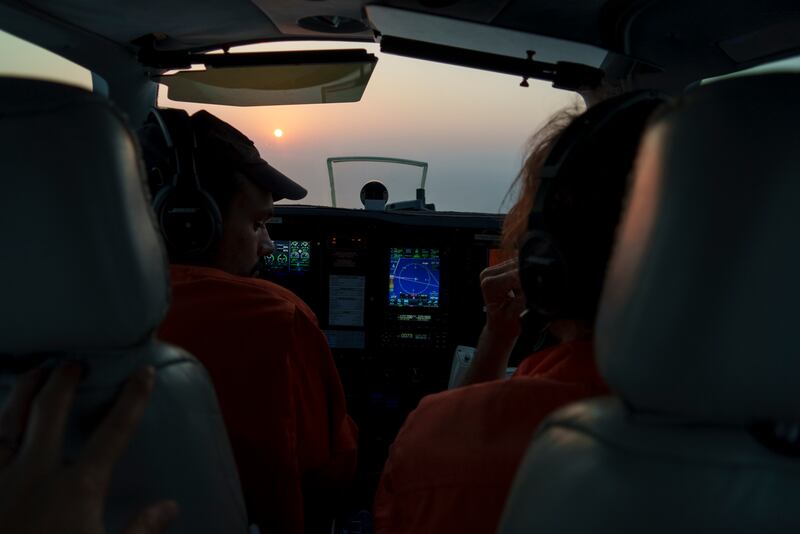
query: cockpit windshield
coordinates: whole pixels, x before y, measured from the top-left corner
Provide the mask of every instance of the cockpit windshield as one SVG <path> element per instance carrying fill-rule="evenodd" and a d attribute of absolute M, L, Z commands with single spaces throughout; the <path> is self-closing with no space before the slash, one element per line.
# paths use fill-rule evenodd
<path fill-rule="evenodd" d="M 530 80 L 530 87 L 520 87 L 521 80 L 511 76 L 382 54 L 377 45 L 369 43 L 286 42 L 236 47 L 231 52 L 254 52 L 300 50 L 364 49 L 379 59 L 361 101 L 353 103 L 240 107 L 181 103 L 169 100 L 163 86 L 159 96 L 159 106 L 183 108 L 191 111 L 205 109 L 232 124 L 253 139 L 262 156 L 274 166 L 306 187 L 310 193 L 300 203 L 321 206 L 333 206 L 327 159 L 353 156 L 407 160 L 427 163 L 429 167 L 425 188 L 426 202 L 435 205 L 437 211 L 492 213 L 505 212 L 508 208 L 507 194 L 521 165 L 529 136 L 556 111 L 582 102 L 576 93 L 555 89 L 548 83 Z M 415 200 L 421 177 L 421 167 L 382 162 L 334 163 L 336 207 L 362 208 L 359 193 L 364 183 L 374 180 L 383 182 L 389 190 L 389 203 Z"/>

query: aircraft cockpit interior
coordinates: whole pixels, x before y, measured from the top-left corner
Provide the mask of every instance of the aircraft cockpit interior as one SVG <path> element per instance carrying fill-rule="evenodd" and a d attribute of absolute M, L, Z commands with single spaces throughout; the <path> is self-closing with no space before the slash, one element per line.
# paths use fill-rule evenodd
<path fill-rule="evenodd" d="M 800 87 L 800 6 L 789 0 L 602 0 L 578 3 L 549 0 L 139 0 L 0 0 L 0 277 L 4 299 L 0 329 L 0 530 L 19 532 L 204 532 L 352 534 L 565 532 L 591 530 L 781 532 L 798 528 L 800 407 L 790 394 L 795 376 L 790 337 L 799 289 L 790 229 L 796 225 L 796 94 Z"/>
<path fill-rule="evenodd" d="M 457 347 L 475 347 L 484 321 L 483 303 L 478 282 L 480 272 L 500 257 L 501 217 L 495 215 L 346 211 L 289 207 L 278 208 L 270 228 L 276 250 L 265 258 L 261 276 L 292 290 L 313 308 L 334 355 L 352 415 L 361 428 L 360 445 L 363 473 L 376 484 L 389 446 L 403 421 L 424 395 L 447 389 Z"/>

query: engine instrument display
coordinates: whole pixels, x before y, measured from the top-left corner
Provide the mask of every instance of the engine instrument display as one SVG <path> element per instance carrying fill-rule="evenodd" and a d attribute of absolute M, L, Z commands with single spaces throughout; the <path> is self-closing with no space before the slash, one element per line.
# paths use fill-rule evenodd
<path fill-rule="evenodd" d="M 311 246 L 309 241 L 299 241 L 275 240 L 273 253 L 264 257 L 263 264 L 264 270 L 269 273 L 281 275 L 302 274 L 309 272 L 311 269 Z"/>
<path fill-rule="evenodd" d="M 440 266 L 439 250 L 431 248 L 390 248 L 389 282 L 388 301 L 390 307 L 407 308 L 438 308 L 439 304 Z"/>

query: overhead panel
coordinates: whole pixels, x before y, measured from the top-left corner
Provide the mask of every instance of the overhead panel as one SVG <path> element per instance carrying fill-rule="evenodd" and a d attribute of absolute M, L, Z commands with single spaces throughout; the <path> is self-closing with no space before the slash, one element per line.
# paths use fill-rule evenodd
<path fill-rule="evenodd" d="M 606 48 L 608 44 L 603 41 L 600 27 L 601 11 L 609 0 L 513 0 L 496 17 L 492 23 L 498 26 L 593 45 Z"/>
<path fill-rule="evenodd" d="M 688 83 L 702 78 L 729 73 L 733 70 L 752 65 L 797 49 L 800 45 L 797 22 L 800 18 L 800 5 L 794 0 L 740 0 L 733 6 L 710 3 L 699 3 L 694 0 L 672 0 L 648 4 L 632 23 L 628 37 L 632 55 L 647 58 L 674 73 L 679 72 L 686 78 L 681 83 Z"/>
<path fill-rule="evenodd" d="M 348 38 L 360 40 L 372 39 L 374 34 L 370 30 L 345 33 L 321 29 L 313 30 L 299 22 L 311 16 L 338 18 L 343 20 L 367 22 L 363 11 L 375 2 L 364 0 L 336 0 L 314 1 L 282 0 L 252 0 L 271 19 L 279 30 L 286 36 L 315 36 L 331 38 Z M 508 4 L 510 0 L 385 0 L 382 5 L 477 22 L 490 23 Z"/>
<path fill-rule="evenodd" d="M 281 0 L 253 0 L 254 4 L 273 22 L 276 27 L 284 36 L 299 37 L 313 37 L 358 40 L 373 40 L 373 32 L 366 26 L 362 9 L 365 0 L 337 0 L 315 1 Z M 299 21 L 313 18 L 330 21 L 329 30 L 325 32 L 323 24 L 317 31 L 301 25 Z M 349 28 L 344 25 L 353 21 L 360 22 L 363 27 L 354 32 L 338 31 L 339 28 Z"/>
<path fill-rule="evenodd" d="M 230 42 L 273 39 L 280 37 L 280 33 L 265 14 L 249 0 L 226 0 L 222 2 L 210 0 L 102 0 L 27 0 L 28 4 L 53 16 L 120 43 L 128 44 L 144 35 L 158 33 L 165 34 L 169 38 L 159 42 L 159 47 L 165 49 L 182 49 Z"/>
<path fill-rule="evenodd" d="M 425 12 L 433 15 L 457 18 L 462 20 L 485 23 L 490 23 L 505 9 L 507 5 L 513 3 L 512 0 L 388 0 L 380 2 L 381 5 L 414 11 Z M 364 2 L 367 4 L 376 2 Z M 525 0 L 529 2 L 536 0 Z"/>
<path fill-rule="evenodd" d="M 738 63 L 747 63 L 783 53 L 790 50 L 800 51 L 800 12 L 796 12 L 794 17 L 784 19 L 748 34 L 728 39 L 719 43 L 720 48 L 730 57 Z"/>

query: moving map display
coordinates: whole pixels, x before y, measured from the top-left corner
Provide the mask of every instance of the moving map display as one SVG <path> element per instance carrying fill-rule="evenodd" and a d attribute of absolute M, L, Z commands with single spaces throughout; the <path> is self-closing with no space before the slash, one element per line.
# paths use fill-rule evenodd
<path fill-rule="evenodd" d="M 439 304 L 439 287 L 440 277 L 439 250 L 426 248 L 390 248 L 389 289 L 388 293 L 389 305 L 393 307 L 410 308 L 418 307 L 425 308 L 437 308 Z"/>
<path fill-rule="evenodd" d="M 309 241 L 298 241 L 274 240 L 274 252 L 264 258 L 264 265 L 267 272 L 275 274 L 303 274 L 311 270 L 311 249 Z"/>

